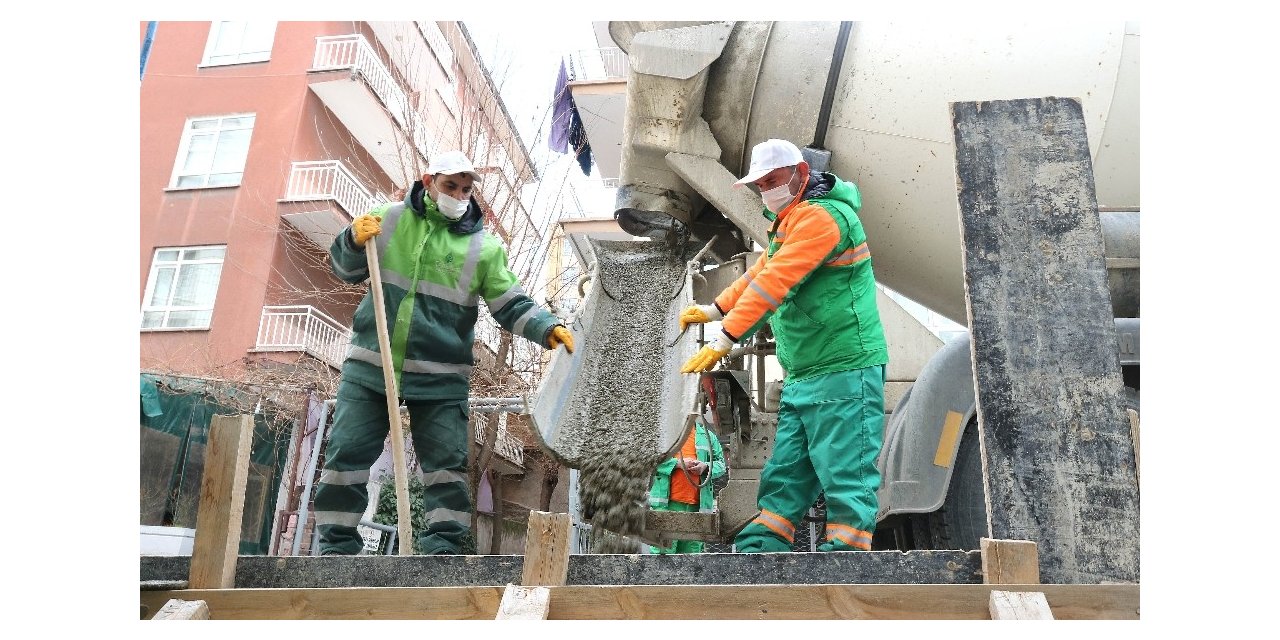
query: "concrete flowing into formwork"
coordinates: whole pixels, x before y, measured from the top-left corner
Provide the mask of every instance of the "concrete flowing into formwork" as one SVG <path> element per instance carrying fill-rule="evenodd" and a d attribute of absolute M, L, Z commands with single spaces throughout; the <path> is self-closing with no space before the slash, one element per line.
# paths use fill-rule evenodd
<path fill-rule="evenodd" d="M 696 332 L 678 333 L 677 319 L 680 309 L 692 302 L 692 285 L 686 262 L 665 243 L 640 241 L 590 240 L 594 261 L 589 289 L 577 318 L 570 324 L 577 348 L 573 355 L 557 350 L 535 395 L 528 399 L 530 414 L 541 444 L 563 464 L 580 470 L 580 493 L 584 517 L 594 525 L 624 534 L 638 534 L 643 528 L 648 486 L 656 464 L 681 444 L 696 413 L 697 376 L 680 374 L 679 367 L 697 351 Z"/>
<path fill-rule="evenodd" d="M 618 554 L 570 555 L 566 584 L 573 585 L 892 584 L 975 584 L 983 582 L 980 551 L 890 551 L 815 553 L 630 555 Z M 493 556 L 364 556 L 294 557 L 242 556 L 238 558 L 234 588 L 438 587 L 502 585 L 521 582 L 523 555 Z M 167 590 L 184 588 L 191 558 L 183 556 L 141 556 L 141 587 Z"/>

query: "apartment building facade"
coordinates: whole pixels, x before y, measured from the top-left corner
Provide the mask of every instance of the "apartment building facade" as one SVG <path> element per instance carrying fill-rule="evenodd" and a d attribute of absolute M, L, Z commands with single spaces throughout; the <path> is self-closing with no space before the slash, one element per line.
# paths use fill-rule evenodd
<path fill-rule="evenodd" d="M 385 200 L 400 199 L 436 152 L 459 148 L 468 154 L 484 177 L 476 196 L 486 213 L 486 226 L 506 243 L 513 268 L 524 281 L 536 279 L 545 263 L 546 226 L 536 222 L 520 196 L 524 185 L 538 181 L 538 174 L 464 25 L 456 22 L 159 22 L 139 25 L 144 54 L 140 100 L 140 371 L 173 380 L 238 381 L 260 391 L 259 404 L 272 388 L 308 392 L 318 401 L 331 395 L 349 342 L 351 317 L 364 289 L 333 278 L 328 263 L 328 245 L 352 219 Z M 261 479 L 262 538 L 274 541 L 288 527 L 289 491 L 302 485 L 307 444 L 299 427 Z M 500 351 L 501 332 L 484 311 L 476 333 L 478 363 L 493 365 L 495 386 L 512 379 L 492 357 Z M 512 473 L 520 470 L 520 443 L 501 438 L 500 454 Z M 183 446 L 156 458 L 153 476 L 163 478 L 165 468 L 181 466 Z M 179 520 L 170 504 L 162 519 Z"/>

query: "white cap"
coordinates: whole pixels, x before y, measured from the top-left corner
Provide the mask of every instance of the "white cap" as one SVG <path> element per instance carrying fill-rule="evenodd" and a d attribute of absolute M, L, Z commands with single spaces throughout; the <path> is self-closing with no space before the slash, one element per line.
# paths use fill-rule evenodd
<path fill-rule="evenodd" d="M 434 155 L 426 171 L 427 175 L 435 175 L 439 174 L 452 175 L 463 173 L 470 174 L 477 182 L 482 178 L 475 170 L 469 158 L 459 150 L 438 153 Z"/>
<path fill-rule="evenodd" d="M 799 149 L 789 141 L 778 139 L 769 139 L 754 146 L 751 155 L 750 169 L 746 176 L 734 184 L 738 186 L 753 183 L 774 169 L 796 165 L 804 160 Z"/>

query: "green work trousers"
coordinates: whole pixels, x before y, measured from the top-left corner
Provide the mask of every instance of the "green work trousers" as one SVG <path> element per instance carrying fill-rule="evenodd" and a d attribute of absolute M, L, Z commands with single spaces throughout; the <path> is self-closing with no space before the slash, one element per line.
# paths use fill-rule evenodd
<path fill-rule="evenodd" d="M 876 365 L 859 369 L 830 373 L 783 385 L 774 450 L 761 472 L 758 501 L 761 513 L 734 538 L 737 552 L 784 552 L 792 549 L 796 527 L 821 490 L 825 495 L 827 517 L 826 540 L 818 550 L 869 550 L 876 521 L 880 475 L 876 462 L 883 441 L 885 365 Z"/>
<path fill-rule="evenodd" d="M 703 541 L 689 540 L 673 540 L 671 544 L 665 547 L 650 546 L 650 553 L 655 554 L 701 553 L 703 553 L 704 545 Z M 670 500 L 664 509 L 653 509 L 660 510 L 682 512 L 694 512 L 699 510 L 697 505 L 687 504 Z"/>
<path fill-rule="evenodd" d="M 339 386 L 333 422 L 322 473 L 313 503 L 319 533 L 321 554 L 355 555 L 363 548 L 363 541 L 355 528 L 368 504 L 369 470 L 382 453 L 389 430 L 388 408 L 385 394 L 345 380 Z M 463 400 L 412 401 L 407 404 L 414 450 L 423 471 L 424 497 L 420 513 L 413 513 L 414 522 L 425 522 L 425 529 L 418 532 L 417 554 L 457 554 L 471 527 L 471 501 L 467 479 L 467 423 L 469 412 L 467 401 Z"/>

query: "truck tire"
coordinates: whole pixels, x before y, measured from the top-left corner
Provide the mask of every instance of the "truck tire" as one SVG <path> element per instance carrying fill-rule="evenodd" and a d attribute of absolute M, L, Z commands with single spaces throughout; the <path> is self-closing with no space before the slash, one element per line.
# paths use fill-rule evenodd
<path fill-rule="evenodd" d="M 919 549 L 947 549 L 976 550 L 980 548 L 980 539 L 989 536 L 987 525 L 987 513 L 980 446 L 975 415 L 965 428 L 957 454 L 954 469 L 943 505 L 937 511 L 913 517 L 911 521 L 913 543 Z M 1140 412 L 1140 395 L 1137 389 L 1125 387 L 1123 393 L 1124 408 Z"/>

